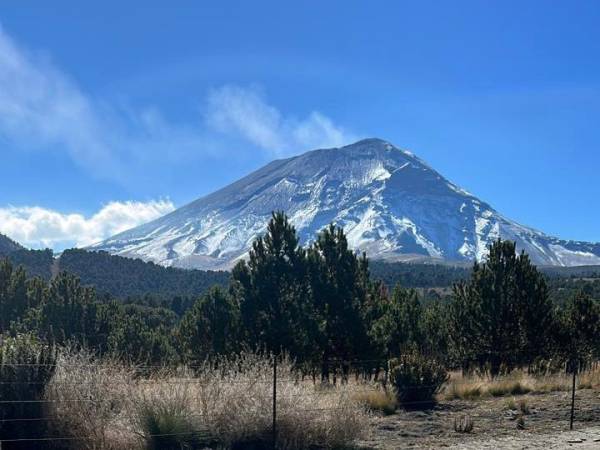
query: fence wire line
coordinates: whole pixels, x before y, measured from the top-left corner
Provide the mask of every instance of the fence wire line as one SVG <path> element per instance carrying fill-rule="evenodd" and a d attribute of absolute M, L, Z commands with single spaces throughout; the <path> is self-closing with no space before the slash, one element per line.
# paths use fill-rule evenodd
<path fill-rule="evenodd" d="M 83 436 L 79 437 L 54 437 L 32 438 L 3 439 L 0 442 L 1 443 L 34 442 L 64 441 L 83 440 L 91 440 L 98 439 L 98 436 Z M 145 438 L 156 437 L 169 437 L 173 436 L 196 435 L 201 435 L 210 436 L 210 434 L 200 430 L 196 431 L 185 432 L 175 433 L 149 434 L 143 434 L 139 437 Z"/>
<path fill-rule="evenodd" d="M 135 378 L 130 381 L 120 381 L 94 382 L 84 381 L 78 382 L 64 381 L 38 382 L 22 381 L 0 382 L 0 385 L 10 385 L 14 386 L 27 385 L 70 386 L 82 386 L 123 385 L 136 384 L 143 385 L 166 384 L 183 385 L 187 384 L 196 385 L 208 384 L 212 381 L 200 378 L 186 378 L 178 379 L 174 376 L 173 379 L 156 380 Z M 278 385 L 285 383 L 288 385 L 297 386 L 306 384 L 321 385 L 326 389 L 330 386 L 334 387 L 338 384 L 344 386 L 356 381 L 352 375 L 345 377 L 337 377 L 338 381 L 335 386 L 330 381 L 326 383 L 327 377 L 323 381 L 320 376 L 313 382 L 312 377 L 298 378 L 277 378 Z M 223 385 L 246 385 L 250 386 L 263 383 L 272 385 L 273 379 L 259 379 L 246 381 L 240 380 L 220 380 Z M 446 382 L 455 385 L 470 385 L 494 381 L 491 379 L 482 379 L 480 380 L 450 380 Z M 381 378 L 377 380 L 357 380 L 364 385 L 380 385 L 385 383 L 385 380 Z M 439 384 L 413 386 L 409 385 L 399 386 L 403 389 L 416 389 L 433 388 Z M 549 375 L 541 377 L 537 379 L 552 381 L 556 376 Z M 514 381 L 509 378 L 503 378 L 501 377 L 496 380 L 503 381 Z M 393 384 L 389 378 L 386 383 Z"/>
<path fill-rule="evenodd" d="M 110 399 L 52 399 L 30 400 L 0 400 L 0 404 L 14 405 L 18 404 L 55 403 L 101 403 L 122 402 L 117 398 Z M 47 441 L 85 440 L 97 439 L 97 436 L 86 436 L 78 437 L 69 436 L 65 437 L 53 437 L 2 439 L 0 443 Z M 207 380 L 192 378 L 175 379 L 168 380 L 136 379 L 131 382 L 141 384 L 193 384 L 198 385 L 205 384 Z M 98 364 L 0 364 L 0 367 L 56 367 L 79 368 L 93 368 L 98 372 L 102 373 L 102 368 L 98 369 Z M 311 383 L 316 386 L 319 382 L 323 382 L 326 378 L 305 375 L 293 378 L 278 379 L 276 384 L 291 383 L 295 386 Z M 337 368 L 357 367 L 363 370 L 362 364 L 368 363 L 383 362 L 387 365 L 388 360 L 363 360 L 359 361 L 343 361 L 327 362 L 328 369 Z M 154 368 L 172 371 L 199 368 L 209 369 L 211 365 L 191 365 L 172 368 L 162 365 L 147 366 L 134 366 L 133 370 L 147 368 Z M 52 417 L 0 419 L 0 423 L 29 422 L 36 422 L 61 420 L 61 417 Z M 83 381 L 79 382 L 58 382 L 50 382 L 55 386 L 65 385 L 78 386 L 94 386 L 106 384 L 130 384 L 130 382 L 118 382 L 100 383 Z M 246 381 L 237 380 L 229 381 L 222 380 L 223 385 L 236 384 L 242 384 L 252 386 L 261 383 L 273 384 L 273 379 L 258 379 Z M 288 395 L 286 397 L 326 396 L 340 393 L 333 390 L 326 390 Z M 207 435 L 202 430 L 191 432 L 137 435 L 144 438 L 202 434 Z M 296 413 L 309 412 L 343 411 L 349 409 L 342 407 L 332 407 L 330 408 L 296 409 Z M 344 387 L 353 377 L 354 373 L 347 374 L 334 371 L 331 375 L 340 380 L 339 384 Z M 39 382 L 18 381 L 14 382 L 0 382 L 0 385 L 45 385 L 49 383 Z M 436 403 L 429 400 L 423 401 L 401 402 L 402 406 L 409 408 L 420 405 Z M 399 388 L 404 391 L 417 390 L 440 387 L 436 384 L 423 386 L 406 386 Z M 374 387 L 384 385 L 385 379 L 376 380 L 363 380 L 364 385 Z M 459 385 L 474 384 L 473 381 L 465 380 L 461 381 L 451 380 L 452 385 Z M 189 418 L 199 418 L 207 416 L 207 413 L 193 413 L 185 416 Z M 116 364 L 105 366 L 106 369 L 122 366 Z M 116 414 L 117 417 L 133 419 L 133 417 Z M 483 383 L 489 380 L 482 379 L 474 383 Z M 553 375 L 547 375 L 542 378 L 551 378 Z M 378 369 L 385 368 L 379 365 Z"/>

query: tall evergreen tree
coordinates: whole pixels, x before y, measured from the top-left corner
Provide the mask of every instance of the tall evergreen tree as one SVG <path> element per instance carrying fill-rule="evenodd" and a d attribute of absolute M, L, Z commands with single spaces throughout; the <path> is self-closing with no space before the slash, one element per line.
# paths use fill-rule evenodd
<path fill-rule="evenodd" d="M 517 255 L 514 242 L 497 240 L 490 248 L 488 259 L 483 263 L 475 263 L 471 278 L 468 282 L 461 282 L 454 286 L 450 320 L 451 337 L 458 357 L 465 365 L 475 365 L 488 367 L 492 375 L 497 375 L 503 365 L 508 369 L 517 365 L 530 363 L 537 357 L 542 356 L 549 347 L 549 335 L 553 321 L 552 306 L 548 297 L 544 278 L 531 263 L 526 254 Z"/>
<path fill-rule="evenodd" d="M 8 260 L 0 261 L 0 332 L 7 330 L 12 322 L 21 318 L 29 306 L 27 284 L 27 279 L 25 270 L 21 267 L 14 268 Z"/>
<path fill-rule="evenodd" d="M 264 237 L 260 237 L 255 240 L 249 253 L 249 262 L 242 261 L 235 266 L 232 273 L 231 293 L 240 304 L 240 313 L 248 345 L 257 348 L 264 347 L 268 350 L 277 353 L 285 349 L 296 356 L 302 355 L 308 345 L 307 329 L 299 327 L 299 322 L 309 325 L 311 312 L 308 288 L 306 281 L 305 251 L 300 247 L 296 231 L 283 212 L 275 212 L 267 226 L 267 232 Z"/>
<path fill-rule="evenodd" d="M 365 320 L 370 308 L 369 295 L 369 277 L 367 257 L 358 258 L 354 252 L 349 248 L 346 236 L 341 228 L 330 225 L 319 234 L 308 255 L 311 288 L 315 308 L 320 318 L 322 334 L 322 358 L 325 363 L 331 358 L 348 359 L 370 354 L 371 344 L 368 333 L 369 327 Z M 325 373 L 328 367 L 324 366 Z"/>

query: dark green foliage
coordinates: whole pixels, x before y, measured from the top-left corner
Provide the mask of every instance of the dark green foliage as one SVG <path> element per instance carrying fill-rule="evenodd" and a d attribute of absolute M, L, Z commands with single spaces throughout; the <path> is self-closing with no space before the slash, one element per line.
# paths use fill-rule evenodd
<path fill-rule="evenodd" d="M 448 336 L 448 318 L 449 304 L 440 302 L 431 303 L 425 307 L 423 311 L 421 323 L 423 340 L 421 344 L 422 350 L 425 354 L 430 355 L 447 364 L 450 362 L 448 354 L 450 349 L 450 344 Z"/>
<path fill-rule="evenodd" d="M 331 225 L 319 234 L 315 243 L 309 250 L 307 259 L 309 268 L 310 290 L 313 295 L 313 306 L 322 326 L 323 335 L 321 342 L 324 360 L 334 358 L 356 358 L 358 354 L 363 358 L 370 353 L 370 341 L 368 335 L 369 325 L 364 318 L 369 312 L 370 277 L 366 257 L 358 258 L 350 248 L 342 229 Z"/>
<path fill-rule="evenodd" d="M 390 298 L 384 299 L 381 316 L 375 321 L 372 333 L 385 355 L 389 357 L 396 356 L 411 350 L 415 350 L 419 348 L 423 342 L 424 337 L 422 328 L 423 324 L 423 309 L 415 290 L 404 289 L 398 285 L 394 289 Z"/>
<path fill-rule="evenodd" d="M 51 281 L 44 297 L 39 306 L 28 313 L 24 320 L 25 326 L 31 328 L 43 339 L 60 344 L 72 343 L 84 345 L 89 336 L 94 336 L 95 328 L 95 307 L 96 297 L 94 289 L 82 287 L 78 278 L 66 273 L 61 273 Z"/>
<path fill-rule="evenodd" d="M 589 362 L 595 357 L 600 356 L 600 304 L 584 293 L 578 293 L 569 300 L 562 311 L 560 316 L 562 333 L 559 344 L 562 344 L 562 351 L 565 360 L 569 359 L 573 359 L 583 363 Z"/>
<path fill-rule="evenodd" d="M 40 343 L 37 339 L 30 335 L 19 335 L 12 337 L 5 335 L 0 337 L 0 399 L 3 403 L 0 407 L 0 439 L 33 439 L 43 437 L 46 430 L 44 421 L 9 421 L 13 419 L 36 419 L 44 416 L 44 403 L 36 402 L 42 399 L 45 388 L 54 373 L 57 353 L 54 347 Z M 6 449 L 19 448 L 38 448 L 34 442 L 24 443 L 6 443 L 1 447 Z"/>
<path fill-rule="evenodd" d="M 242 261 L 232 271 L 232 294 L 240 306 L 241 320 L 245 331 L 247 343 L 254 348 L 262 347 L 271 352 L 278 353 L 285 349 L 295 356 L 300 356 L 308 344 L 306 330 L 298 324 L 309 324 L 310 309 L 308 287 L 305 280 L 307 270 L 304 250 L 300 247 L 295 230 L 283 213 L 274 213 L 267 227 L 266 235 L 257 239 L 250 250 L 248 262 Z"/>
<path fill-rule="evenodd" d="M 448 374 L 446 368 L 433 358 L 423 356 L 417 352 L 410 352 L 398 358 L 390 360 L 389 364 L 390 376 L 390 381 L 396 389 L 399 403 L 410 408 L 423 408 L 431 406 L 435 403 L 435 396 L 444 383 L 448 380 Z"/>
<path fill-rule="evenodd" d="M 563 306 L 570 299 L 581 292 L 595 299 L 600 300 L 600 278 L 565 278 L 553 277 L 548 280 L 549 291 L 551 300 L 555 304 Z"/>
<path fill-rule="evenodd" d="M 235 301 L 227 292 L 218 287 L 214 287 L 194 304 L 192 308 L 184 315 L 180 323 L 176 334 L 180 350 L 186 361 L 200 362 L 212 355 L 222 355 L 230 353 L 239 348 L 238 346 L 240 319 L 239 305 Z"/>
<path fill-rule="evenodd" d="M 23 248 L 22 246 L 8 237 L 0 233 L 0 256 L 6 256 L 11 253 L 18 250 Z"/>
<path fill-rule="evenodd" d="M 24 313 L 28 306 L 27 287 L 27 280 L 25 271 L 20 267 L 15 269 L 8 260 L 0 261 L 0 333 L 6 331 L 9 327 L 11 323 L 21 317 Z"/>
<path fill-rule="evenodd" d="M 449 287 L 453 284 L 462 280 L 466 280 L 470 275 L 471 269 L 466 267 L 450 265 L 396 262 L 389 262 L 375 261 L 370 263 L 372 278 L 382 280 L 390 290 L 395 285 L 399 285 L 410 288 L 420 288 Z"/>
<path fill-rule="evenodd" d="M 110 294 L 111 296 L 123 299 L 127 297 L 139 297 L 149 293 L 157 297 L 170 299 L 176 296 L 197 296 L 208 290 L 213 285 L 226 285 L 229 279 L 229 272 L 190 270 L 163 267 L 150 262 L 116 256 L 103 251 L 94 252 L 78 249 L 71 249 L 63 252 L 59 260 L 61 270 L 66 271 L 79 277 L 84 286 L 94 286 L 98 292 Z"/>
<path fill-rule="evenodd" d="M 526 254 L 516 255 L 514 242 L 498 241 L 491 246 L 488 260 L 482 264 L 475 263 L 470 281 L 455 284 L 449 319 L 450 335 L 457 360 L 466 368 L 475 367 L 488 369 L 493 376 L 497 375 L 503 367 L 508 370 L 520 364 L 530 364 L 537 358 L 544 356 L 549 347 L 551 331 L 554 325 L 553 307 L 548 297 L 545 279 L 531 263 Z"/>
<path fill-rule="evenodd" d="M 39 250 L 19 249 L 6 256 L 16 266 L 23 266 L 29 277 L 30 276 L 36 276 L 48 280 L 52 276 L 51 269 L 54 262 L 53 252 L 49 249 Z"/>
<path fill-rule="evenodd" d="M 234 268 L 228 288 L 214 288 L 199 298 L 211 280 L 224 282 L 227 273 L 166 269 L 156 265 L 98 253 L 75 250 L 65 252 L 59 263 L 83 275 L 84 280 L 63 271 L 50 280 L 29 277 L 26 271 L 6 261 L 0 263 L 0 332 L 30 333 L 47 342 L 85 347 L 100 355 L 110 354 L 143 365 L 188 363 L 249 348 L 276 353 L 286 352 L 311 375 L 329 379 L 332 373 L 347 377 L 351 368 L 369 377 L 391 357 L 416 352 L 456 368 L 489 370 L 493 375 L 516 366 L 543 367 L 548 360 L 564 362 L 568 355 L 600 356 L 597 301 L 600 297 L 600 279 L 580 279 L 570 270 L 570 278 L 550 277 L 551 296 L 546 280 L 524 254 L 516 255 L 514 243 L 498 241 L 492 247 L 487 262 L 475 264 L 469 280 L 455 284 L 451 300 L 444 288 L 405 288 L 398 285 L 390 295 L 386 283 L 374 280 L 368 260 L 351 251 L 343 230 L 333 225 L 322 230 L 311 245 L 302 248 L 295 230 L 283 213 L 274 213 L 265 235 L 254 242 L 249 257 Z M 375 272 L 383 270 L 388 283 L 393 277 L 407 280 L 406 284 L 437 285 L 462 276 L 466 270 L 447 266 L 375 263 Z M 100 292 L 86 284 L 105 286 Z M 584 295 L 574 297 L 577 287 Z M 549 297 L 558 298 L 556 306 Z"/>

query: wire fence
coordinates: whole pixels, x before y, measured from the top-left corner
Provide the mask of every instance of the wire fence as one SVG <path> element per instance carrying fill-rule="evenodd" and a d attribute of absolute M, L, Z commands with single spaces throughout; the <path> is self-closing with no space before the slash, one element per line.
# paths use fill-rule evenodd
<path fill-rule="evenodd" d="M 381 364 L 380 371 L 370 378 L 364 377 L 359 379 L 359 384 L 373 389 L 378 388 L 388 389 L 390 381 L 384 365 L 388 360 L 357 360 L 347 361 L 333 360 L 328 362 L 329 377 L 321 379 L 309 376 L 279 377 L 276 359 L 272 363 L 272 377 L 263 376 L 252 379 L 224 379 L 223 384 L 228 386 L 234 384 L 249 387 L 260 385 L 265 389 L 270 388 L 272 423 L 271 431 L 273 448 L 277 448 L 278 430 L 278 411 L 283 402 L 290 402 L 297 398 L 318 398 L 340 395 L 331 381 L 342 385 L 353 382 L 347 368 L 359 370 L 366 364 Z M 61 404 L 117 404 L 125 400 L 121 398 L 86 398 L 73 389 L 72 397 L 56 398 L 0 398 L 0 430 L 8 424 L 14 427 L 20 423 L 24 427 L 32 423 L 41 423 L 48 424 L 64 420 L 63 416 L 50 414 L 31 417 L 7 417 L 7 408 L 18 406 L 37 405 L 44 407 Z M 97 435 L 83 436 L 5 436 L 3 432 L 0 438 L 0 450 L 13 444 L 41 442 L 83 441 L 99 439 Z M 133 382 L 138 386 L 169 385 L 184 386 L 203 385 L 207 383 L 207 379 L 200 377 L 177 377 L 177 371 L 173 371 L 170 378 L 146 378 L 139 376 Z M 109 382 L 52 380 L 53 388 L 89 387 L 101 389 L 106 386 L 130 385 L 131 381 L 115 381 Z M 42 364 L 10 364 L 3 367 L 24 368 L 60 367 L 64 369 L 75 369 L 98 370 L 98 364 L 59 364 L 54 365 Z M 200 435 L 211 439 L 210 433 L 202 429 L 183 433 L 139 433 L 142 439 Z M 348 406 L 339 406 L 333 405 L 328 407 L 296 408 L 297 413 L 333 413 L 347 410 Z M 570 429 L 572 429 L 576 411 L 577 374 L 574 370 L 571 381 Z M 23 380 L 2 381 L 0 386 L 13 387 L 47 385 L 43 382 Z M 439 384 L 413 386 L 407 385 L 398 387 L 404 392 L 430 390 L 438 391 Z M 401 406 L 406 409 L 432 406 L 432 400 L 422 400 L 404 401 Z M 449 382 L 456 388 L 463 386 L 472 386 L 478 382 L 471 379 L 460 380 L 454 379 Z M 313 391 L 288 392 L 287 388 L 301 385 L 313 385 Z M 208 413 L 186 413 L 186 419 L 201 419 L 207 417 Z M 143 366 L 143 368 L 166 369 L 161 365 Z M 120 415 L 120 419 L 134 420 L 136 417 Z M 567 378 L 561 377 L 562 387 L 565 391 Z M 187 367 L 207 369 L 207 365 L 189 366 Z M 319 414 L 309 417 L 309 420 L 320 420 Z M 557 375 L 547 375 L 548 380 L 555 380 Z M 600 413 L 600 407 L 592 412 Z M 119 414 L 117 407 L 114 414 Z"/>

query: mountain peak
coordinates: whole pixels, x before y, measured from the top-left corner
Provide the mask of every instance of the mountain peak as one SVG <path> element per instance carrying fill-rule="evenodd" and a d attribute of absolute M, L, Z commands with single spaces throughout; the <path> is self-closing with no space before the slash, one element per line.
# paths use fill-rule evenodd
<path fill-rule="evenodd" d="M 345 228 L 350 245 L 374 258 L 397 260 L 431 259 L 455 261 L 468 261 L 484 259 L 489 243 L 498 238 L 514 240 L 519 248 L 527 251 L 534 262 L 544 265 L 567 265 L 600 264 L 600 245 L 562 241 L 518 224 L 497 213 L 491 206 L 453 184 L 410 152 L 404 151 L 379 138 L 368 138 L 340 148 L 314 150 L 291 158 L 275 161 L 231 184 L 152 222 L 122 233 L 92 247 L 121 255 L 141 258 L 165 265 L 211 269 L 230 268 L 239 258 L 244 258 L 254 239 L 264 232 L 272 210 L 284 210 L 294 224 L 303 243 L 310 242 L 321 229 L 332 222 Z"/>

